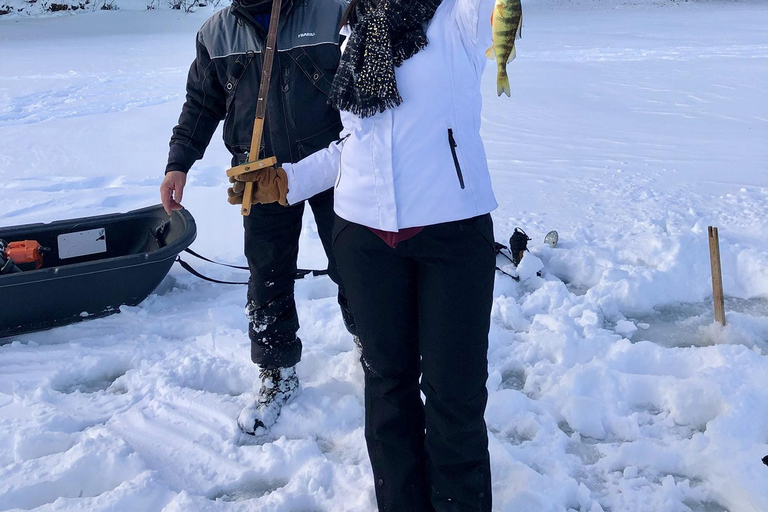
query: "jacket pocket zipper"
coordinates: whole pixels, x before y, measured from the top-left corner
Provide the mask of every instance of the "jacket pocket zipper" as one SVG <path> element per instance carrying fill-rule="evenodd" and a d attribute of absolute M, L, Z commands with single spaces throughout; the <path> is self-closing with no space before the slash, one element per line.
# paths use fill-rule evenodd
<path fill-rule="evenodd" d="M 342 159 L 343 155 L 344 145 L 346 141 L 350 135 L 348 134 L 339 141 L 342 145 L 340 152 L 339 161 L 339 167 L 338 176 L 335 183 L 334 187 L 336 190 L 339 186 L 342 176 Z"/>
<path fill-rule="evenodd" d="M 453 134 L 453 130 L 450 128 L 448 130 L 448 136 L 449 144 L 455 166 L 456 171 L 459 181 L 461 189 L 465 189 L 465 183 L 456 151 L 457 145 Z"/>

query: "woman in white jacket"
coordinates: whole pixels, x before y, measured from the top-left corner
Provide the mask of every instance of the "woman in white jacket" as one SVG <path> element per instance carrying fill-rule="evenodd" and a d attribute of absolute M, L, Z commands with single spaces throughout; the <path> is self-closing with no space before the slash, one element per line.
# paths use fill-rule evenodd
<path fill-rule="evenodd" d="M 485 64 L 484 50 L 491 44 L 490 16 L 493 0 L 352 0 L 342 32 L 348 36 L 330 98 L 342 111 L 344 130 L 338 143 L 295 164 L 284 166 L 288 181 L 288 203 L 298 202 L 335 185 L 334 252 L 358 328 L 365 374 L 366 438 L 374 476 L 379 511 L 491 511 L 491 481 L 486 427 L 483 418 L 487 397 L 487 350 L 495 264 L 493 231 L 490 213 L 497 206 L 491 187 L 484 148 L 479 134 L 481 114 L 480 80 Z"/>

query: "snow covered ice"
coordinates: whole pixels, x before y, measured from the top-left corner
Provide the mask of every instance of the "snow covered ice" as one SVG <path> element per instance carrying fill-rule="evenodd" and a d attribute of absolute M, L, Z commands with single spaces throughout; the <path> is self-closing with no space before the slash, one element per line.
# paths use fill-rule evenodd
<path fill-rule="evenodd" d="M 496 512 L 768 512 L 768 507 L 768 401 L 768 15 L 766 2 L 635 2 L 529 0 L 517 60 L 509 66 L 512 98 L 497 98 L 492 64 L 484 77 L 484 137 L 500 208 L 493 214 L 497 240 L 504 242 L 519 225 L 531 236 L 527 278 L 518 283 L 498 273 L 491 331 L 488 421 Z M 263 442 L 240 434 L 235 419 L 258 373 L 249 360 L 244 288 L 203 283 L 176 266 L 154 295 L 140 305 L 108 318 L 1 340 L 0 371 L 0 510 L 75 511 L 374 511 L 373 483 L 363 437 L 362 374 L 353 342 L 341 323 L 332 283 L 323 276 L 296 283 L 304 353 L 298 372 L 304 389 Z M 183 101 L 186 70 L 193 58 L 195 31 L 211 12 L 124 10 L 38 18 L 9 15 L 0 19 L 0 225 L 14 225 L 130 210 L 156 203 L 170 134 Z M 227 155 L 219 134 L 190 175 L 183 202 L 198 222 L 199 236 L 192 249 L 224 261 L 242 264 L 242 223 L 238 209 L 225 203 Z M 706 226 L 719 226 L 728 326 L 713 326 Z M 320 269 L 325 263 L 318 235 L 307 217 L 301 243 L 300 265 Z M 541 241 L 550 229 L 558 229 L 561 241 L 554 250 Z M 217 278 L 244 279 L 234 271 L 200 267 Z"/>

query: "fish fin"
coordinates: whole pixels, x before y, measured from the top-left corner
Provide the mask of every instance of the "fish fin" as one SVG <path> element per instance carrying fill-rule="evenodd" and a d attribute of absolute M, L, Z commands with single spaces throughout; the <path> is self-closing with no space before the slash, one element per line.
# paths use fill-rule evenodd
<path fill-rule="evenodd" d="M 508 63 L 512 61 L 516 58 L 516 47 L 513 45 L 512 49 L 509 56 L 507 60 L 507 64 Z"/>
<path fill-rule="evenodd" d="M 488 59 L 492 60 L 496 60 L 496 56 L 494 46 L 491 46 L 486 50 L 485 55 Z"/>
<path fill-rule="evenodd" d="M 523 37 L 522 36 L 523 16 L 521 12 L 521 16 L 519 21 L 516 33 L 516 39 L 520 39 Z"/>
<path fill-rule="evenodd" d="M 506 75 L 502 76 L 501 75 L 497 77 L 497 93 L 500 97 L 503 93 L 510 97 L 511 97 L 511 90 L 508 78 Z"/>

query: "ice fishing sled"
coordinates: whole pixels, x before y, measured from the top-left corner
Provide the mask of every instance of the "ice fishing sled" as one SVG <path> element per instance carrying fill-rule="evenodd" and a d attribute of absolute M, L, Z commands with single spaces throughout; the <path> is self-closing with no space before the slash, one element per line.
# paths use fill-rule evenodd
<path fill-rule="evenodd" d="M 168 273 L 178 254 L 190 245 L 196 237 L 196 222 L 187 210 L 176 211 L 169 218 L 161 205 L 123 213 L 12 227 L 0 228 L 0 338 L 72 323 L 87 318 L 101 317 L 118 312 L 121 305 L 136 306 L 150 295 Z"/>

